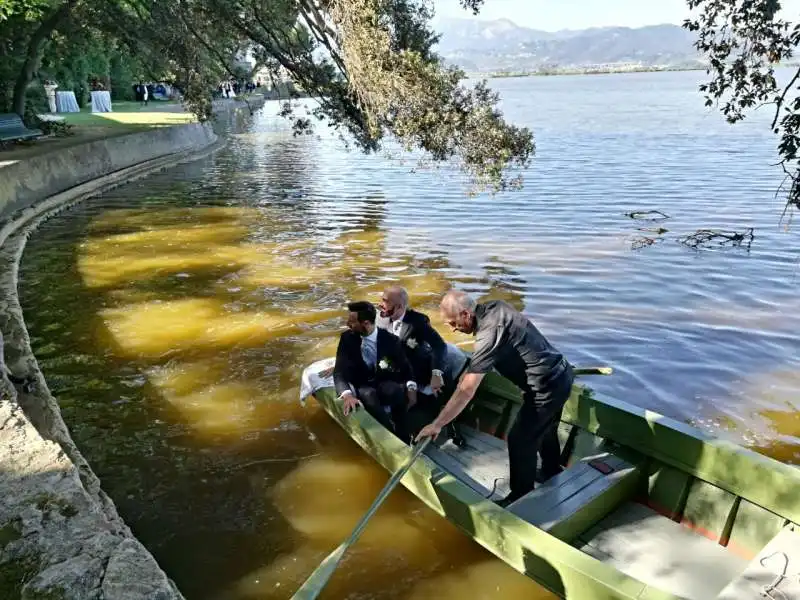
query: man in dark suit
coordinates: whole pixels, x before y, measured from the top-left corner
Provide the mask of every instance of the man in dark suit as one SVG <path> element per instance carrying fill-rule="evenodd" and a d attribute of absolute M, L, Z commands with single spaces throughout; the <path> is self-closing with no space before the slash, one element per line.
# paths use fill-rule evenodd
<path fill-rule="evenodd" d="M 375 326 L 376 309 L 370 302 L 350 302 L 347 324 L 348 329 L 341 334 L 337 350 L 333 376 L 336 390 L 343 402 L 344 414 L 347 415 L 360 404 L 377 420 L 406 443 L 411 440 L 407 424 L 407 410 L 416 403 L 417 384 L 414 380 L 412 369 L 398 338 L 386 331 Z M 384 408 L 390 408 L 391 419 Z"/>
<path fill-rule="evenodd" d="M 447 356 L 447 345 L 439 333 L 432 327 L 428 316 L 409 307 L 409 298 L 406 290 L 399 286 L 391 286 L 384 291 L 379 307 L 381 317 L 388 319 L 387 330 L 397 336 L 402 344 L 411 365 L 416 383 L 422 388 L 429 385 L 433 395 L 438 395 L 444 385 L 444 374 Z"/>
<path fill-rule="evenodd" d="M 447 344 L 431 324 L 428 316 L 410 307 L 408 291 L 400 286 L 395 285 L 387 288 L 383 293 L 380 304 L 380 315 L 384 320 L 384 326 L 399 339 L 411 365 L 415 382 L 419 387 L 416 404 L 412 415 L 410 427 L 414 433 L 439 412 L 447 399 L 455 389 L 457 373 L 447 373 Z M 463 440 L 455 425 L 450 423 L 446 433 L 459 445 L 463 445 Z"/>

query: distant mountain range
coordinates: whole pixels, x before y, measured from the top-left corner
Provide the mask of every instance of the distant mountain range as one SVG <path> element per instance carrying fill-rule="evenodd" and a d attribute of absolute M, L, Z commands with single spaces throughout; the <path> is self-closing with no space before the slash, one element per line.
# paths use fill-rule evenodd
<path fill-rule="evenodd" d="M 433 25 L 443 35 L 436 50 L 446 61 L 457 65 L 467 72 L 481 73 L 496 72 L 540 72 L 572 70 L 621 70 L 643 68 L 688 68 L 704 66 L 704 62 L 693 46 L 696 35 L 677 25 L 667 24 L 637 28 L 611 27 L 547 32 L 519 26 L 507 19 L 487 20 L 464 18 L 440 18 Z"/>

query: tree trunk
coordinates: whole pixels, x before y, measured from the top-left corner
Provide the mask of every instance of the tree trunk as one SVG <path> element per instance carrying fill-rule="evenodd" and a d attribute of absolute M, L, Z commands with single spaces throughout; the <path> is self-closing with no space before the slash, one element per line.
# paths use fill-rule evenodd
<path fill-rule="evenodd" d="M 25 59 L 19 73 L 14 86 L 12 110 L 24 118 L 26 100 L 26 90 L 40 64 L 45 44 L 55 29 L 70 16 L 74 0 L 68 0 L 62 4 L 48 17 L 41 23 L 29 41 Z"/>

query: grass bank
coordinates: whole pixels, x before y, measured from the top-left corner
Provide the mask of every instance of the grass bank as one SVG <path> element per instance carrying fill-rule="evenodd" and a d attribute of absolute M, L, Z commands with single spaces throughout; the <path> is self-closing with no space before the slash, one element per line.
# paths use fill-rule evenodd
<path fill-rule="evenodd" d="M 23 160 L 47 153 L 97 140 L 119 136 L 155 128 L 171 126 L 194 122 L 196 118 L 194 114 L 186 112 L 179 102 L 153 101 L 146 107 L 137 102 L 116 102 L 112 104 L 112 113 L 91 113 L 91 106 L 86 106 L 77 113 L 60 113 L 54 116 L 72 126 L 72 135 L 64 137 L 49 137 L 17 144 L 0 151 L 0 162 Z"/>

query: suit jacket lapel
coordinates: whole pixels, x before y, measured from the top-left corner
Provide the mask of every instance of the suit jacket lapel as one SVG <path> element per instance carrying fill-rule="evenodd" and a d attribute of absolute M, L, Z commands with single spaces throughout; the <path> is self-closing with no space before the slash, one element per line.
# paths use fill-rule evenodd
<path fill-rule="evenodd" d="M 374 371 L 377 373 L 379 369 L 379 364 L 382 359 L 385 355 L 384 350 L 385 352 L 384 343 L 386 340 L 386 336 L 391 336 L 392 334 L 388 331 L 379 328 L 376 343 L 376 361 Z"/>
<path fill-rule="evenodd" d="M 404 343 L 410 332 L 411 326 L 407 322 L 403 321 L 400 326 L 398 338 Z"/>

